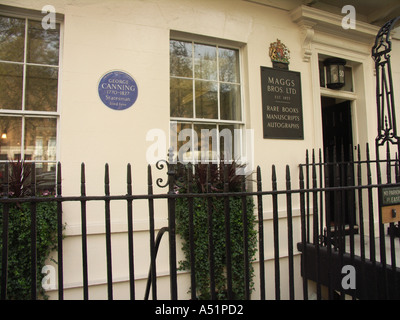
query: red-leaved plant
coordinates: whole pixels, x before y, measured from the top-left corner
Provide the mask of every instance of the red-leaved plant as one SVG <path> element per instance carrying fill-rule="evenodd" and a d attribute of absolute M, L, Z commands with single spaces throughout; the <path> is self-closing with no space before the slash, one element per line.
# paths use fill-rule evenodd
<path fill-rule="evenodd" d="M 29 184 L 29 180 L 31 173 L 31 164 L 26 163 L 22 160 L 18 159 L 17 161 L 10 161 L 9 164 L 10 168 L 9 175 L 9 195 L 13 197 L 23 197 L 29 195 L 30 191 Z"/>

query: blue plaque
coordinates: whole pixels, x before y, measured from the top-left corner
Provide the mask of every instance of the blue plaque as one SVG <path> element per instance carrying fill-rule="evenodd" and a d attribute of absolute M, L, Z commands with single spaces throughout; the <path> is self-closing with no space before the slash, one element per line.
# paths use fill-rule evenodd
<path fill-rule="evenodd" d="M 137 85 L 135 81 L 128 73 L 121 71 L 111 71 L 103 76 L 99 82 L 98 89 L 99 96 L 103 103 L 108 107 L 114 110 L 124 110 L 130 107 L 134 104 L 137 99 L 138 95 L 138 89 Z"/>

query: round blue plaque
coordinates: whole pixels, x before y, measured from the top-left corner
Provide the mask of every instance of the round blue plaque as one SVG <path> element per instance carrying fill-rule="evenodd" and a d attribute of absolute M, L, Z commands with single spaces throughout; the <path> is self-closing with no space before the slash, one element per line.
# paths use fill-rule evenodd
<path fill-rule="evenodd" d="M 105 105 L 110 108 L 114 110 L 124 110 L 130 107 L 134 104 L 137 99 L 138 95 L 138 89 L 137 85 L 135 81 L 128 73 L 121 71 L 111 71 L 104 75 L 99 82 L 98 89 L 98 93 L 100 98 Z"/>

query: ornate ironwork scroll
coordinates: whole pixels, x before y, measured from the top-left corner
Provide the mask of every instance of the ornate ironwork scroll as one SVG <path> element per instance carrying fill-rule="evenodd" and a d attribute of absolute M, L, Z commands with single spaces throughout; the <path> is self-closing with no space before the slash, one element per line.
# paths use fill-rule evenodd
<path fill-rule="evenodd" d="M 168 151 L 168 161 L 163 159 L 158 161 L 156 164 L 156 168 L 159 170 L 163 170 L 165 166 L 167 167 L 168 171 L 167 170 L 168 179 L 163 185 L 163 181 L 164 182 L 162 178 L 158 178 L 156 181 L 157 186 L 161 188 L 165 188 L 165 187 L 169 186 L 173 187 L 174 183 L 175 169 L 173 165 L 173 149 L 171 146 Z"/>
<path fill-rule="evenodd" d="M 375 62 L 376 74 L 377 116 L 378 114 L 378 135 L 376 139 L 376 143 L 377 147 L 381 146 L 388 142 L 399 145 L 400 143 L 400 139 L 397 134 L 396 120 L 395 113 L 394 93 L 391 69 L 390 53 L 392 49 L 392 44 L 390 35 L 396 23 L 400 20 L 400 16 L 387 22 L 379 31 L 376 37 L 374 45 L 372 49 L 372 56 Z"/>
<path fill-rule="evenodd" d="M 168 178 L 165 182 L 163 178 L 159 178 L 155 181 L 158 187 L 163 188 L 169 187 L 169 192 L 174 193 L 176 188 L 182 188 L 186 183 L 185 179 L 185 175 L 182 175 L 182 172 L 178 172 L 180 167 L 173 158 L 174 156 L 174 151 L 172 146 L 168 150 L 168 160 L 160 159 L 162 160 L 157 161 L 156 166 L 157 170 L 163 170 L 166 166 Z"/>

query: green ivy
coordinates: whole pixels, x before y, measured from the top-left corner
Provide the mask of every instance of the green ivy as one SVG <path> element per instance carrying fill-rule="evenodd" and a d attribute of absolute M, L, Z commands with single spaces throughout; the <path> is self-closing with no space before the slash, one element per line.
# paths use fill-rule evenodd
<path fill-rule="evenodd" d="M 19 203 L 10 205 L 9 212 L 8 254 L 8 270 L 7 293 L 7 299 L 14 300 L 26 300 L 31 298 L 31 212 L 29 203 Z M 57 250 L 57 203 L 53 201 L 37 203 L 36 209 L 37 219 L 37 282 L 36 286 L 38 295 L 45 299 L 48 298 L 41 284 L 44 274 L 41 274 L 41 270 L 52 251 Z M 2 239 L 3 225 L 3 205 L 0 209 L 0 250 L 2 253 L 3 247 Z M 0 256 L 0 275 L 2 266 L 1 262 L 2 256 Z"/>
<path fill-rule="evenodd" d="M 208 199 L 204 197 L 194 197 L 193 202 L 194 241 L 196 292 L 198 299 L 211 299 L 210 283 L 209 237 L 208 214 Z M 232 286 L 234 298 L 240 300 L 245 298 L 244 242 L 243 231 L 242 198 L 238 196 L 229 196 L 232 262 Z M 217 299 L 227 299 L 226 256 L 225 218 L 224 209 L 224 198 L 215 196 L 212 200 L 212 216 L 214 259 L 214 269 Z M 179 270 L 190 270 L 189 218 L 189 206 L 188 199 L 179 197 L 176 201 L 176 231 L 181 237 L 183 241 L 182 248 L 185 259 L 179 262 Z M 254 261 L 257 248 L 257 232 L 254 227 L 256 222 L 254 212 L 254 203 L 252 197 L 246 197 L 248 234 L 248 246 L 249 262 Z M 205 189 L 204 168 L 197 167 L 193 185 L 195 190 L 200 193 Z M 215 180 L 212 184 L 214 192 L 221 192 L 221 175 L 216 170 L 213 176 Z M 250 290 L 254 291 L 254 268 L 250 262 Z M 240 179 L 236 181 L 231 177 L 233 182 L 229 191 L 238 191 Z M 187 192 L 186 187 L 179 189 L 179 193 Z"/>

